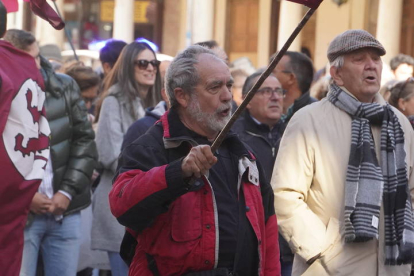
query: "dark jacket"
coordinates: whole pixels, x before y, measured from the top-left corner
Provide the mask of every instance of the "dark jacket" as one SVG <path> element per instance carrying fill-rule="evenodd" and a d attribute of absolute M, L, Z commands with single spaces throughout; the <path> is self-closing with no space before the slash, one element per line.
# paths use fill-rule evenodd
<path fill-rule="evenodd" d="M 185 126 L 181 123 L 176 112 L 170 111 L 163 115 L 160 122 L 149 129 L 145 134 L 125 148 L 120 159 L 118 174 L 109 196 L 111 210 L 120 223 L 138 233 L 136 238 L 138 243 L 130 269 L 130 275 L 148 276 L 153 274 L 150 269 L 151 264 L 155 264 L 161 276 L 168 275 L 181 275 L 193 271 L 212 270 L 217 263 L 218 243 L 218 227 L 216 198 L 210 182 L 204 177 L 192 187 L 182 178 L 181 163 L 191 147 L 197 144 L 187 133 Z M 240 186 L 245 196 L 246 216 L 256 234 L 259 257 L 259 275 L 280 275 L 279 253 L 276 217 L 274 213 L 272 189 L 256 166 L 255 161 L 234 133 L 226 138 L 228 145 L 232 145 L 230 152 L 244 152 L 238 159 L 241 178 Z"/>
<path fill-rule="evenodd" d="M 91 125 L 88 119 L 88 115 L 86 107 L 81 97 L 79 88 L 75 81 L 69 76 L 62 74 L 58 74 L 54 72 L 51 65 L 46 59 L 42 58 L 41 61 L 42 73 L 45 84 L 46 100 L 45 104 L 46 116 L 48 120 L 51 131 L 51 139 L 50 141 L 53 172 L 53 187 L 54 193 L 62 190 L 73 196 L 65 215 L 84 209 L 91 203 L 90 184 L 92 173 L 95 167 L 97 156 L 96 146 L 94 141 L 95 135 Z"/>
<path fill-rule="evenodd" d="M 247 109 L 240 118 L 233 124 L 232 130 L 238 134 L 241 140 L 251 147 L 264 170 L 268 181 L 271 180 L 273 169 L 284 127 L 283 122 L 280 121 L 274 128 L 273 136 L 279 136 L 272 139 L 269 139 L 270 128 L 266 125 L 260 125 L 254 121 Z M 281 260 L 286 261 L 293 261 L 293 254 L 286 240 L 279 234 L 279 243 Z"/>
<path fill-rule="evenodd" d="M 249 112 L 246 110 L 240 118 L 233 124 L 232 130 L 238 134 L 241 140 L 251 147 L 264 169 L 266 177 L 270 182 L 272 174 L 273 167 L 277 154 L 281 137 L 282 137 L 283 124 L 281 121 L 275 125 L 273 131 L 272 130 L 273 140 L 269 137 L 271 130 L 267 125 L 262 124 L 260 125 L 253 120 Z"/>
<path fill-rule="evenodd" d="M 318 100 L 310 96 L 310 91 L 303 93 L 299 98 L 294 101 L 293 105 L 288 108 L 286 116 L 284 119 L 285 125 L 287 125 L 289 121 L 296 112 L 302 108 L 308 105 L 318 101 Z"/>
<path fill-rule="evenodd" d="M 167 109 L 166 103 L 164 101 L 160 101 L 155 107 L 151 107 L 146 109 L 144 117 L 134 122 L 129 128 L 127 132 L 124 137 L 123 143 L 121 149 L 121 151 L 127 146 L 135 140 L 144 134 L 151 126 L 155 124 L 165 112 Z"/>

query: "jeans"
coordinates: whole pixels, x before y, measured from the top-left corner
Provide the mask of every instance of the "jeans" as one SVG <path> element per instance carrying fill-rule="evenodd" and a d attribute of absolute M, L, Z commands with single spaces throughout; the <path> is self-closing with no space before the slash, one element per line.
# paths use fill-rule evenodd
<path fill-rule="evenodd" d="M 37 262 L 39 251 L 41 252 L 43 259 L 45 276 L 72 276 L 76 275 L 79 252 L 81 231 L 81 224 L 80 211 L 76 213 L 66 216 L 60 221 L 56 221 L 54 216 L 50 214 L 40 215 L 36 215 L 32 224 L 24 230 L 24 244 L 22 265 L 21 269 L 20 276 L 35 276 Z"/>
<path fill-rule="evenodd" d="M 112 276 L 127 276 L 128 274 L 128 267 L 121 257 L 119 253 L 115 252 L 112 252 L 108 251 L 108 255 L 110 263 L 111 270 Z"/>

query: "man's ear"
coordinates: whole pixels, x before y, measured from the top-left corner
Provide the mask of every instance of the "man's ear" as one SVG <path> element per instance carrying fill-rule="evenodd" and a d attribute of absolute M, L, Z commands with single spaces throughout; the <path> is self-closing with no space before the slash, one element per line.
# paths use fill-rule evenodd
<path fill-rule="evenodd" d="M 289 90 L 290 90 L 295 86 L 299 88 L 299 84 L 298 84 L 296 76 L 291 72 L 285 75 L 289 76 L 288 77 L 286 81 L 284 83 L 284 89 Z"/>
<path fill-rule="evenodd" d="M 251 101 L 246 105 L 246 109 L 250 110 L 251 106 Z M 247 95 L 247 94 L 243 95 L 242 95 L 241 99 L 243 100 L 241 101 L 244 101 Z"/>
<path fill-rule="evenodd" d="M 295 85 L 293 84 L 297 83 L 295 84 L 299 86 L 297 79 L 294 73 L 290 73 L 289 76 L 289 77 L 288 81 L 289 85 Z"/>
<path fill-rule="evenodd" d="M 179 88 L 175 88 L 174 91 L 175 98 L 182 108 L 187 108 L 190 102 L 190 97 L 183 89 L 178 87 Z"/>
<path fill-rule="evenodd" d="M 161 90 L 161 99 L 162 97 L 163 101 L 167 102 L 169 101 L 168 99 L 168 95 L 167 97 L 166 91 L 164 87 L 162 87 Z"/>
<path fill-rule="evenodd" d="M 337 84 L 339 86 L 343 86 L 344 84 L 344 82 L 343 82 L 340 70 L 341 69 L 334 66 L 331 66 L 330 69 L 330 74 L 336 85 Z"/>

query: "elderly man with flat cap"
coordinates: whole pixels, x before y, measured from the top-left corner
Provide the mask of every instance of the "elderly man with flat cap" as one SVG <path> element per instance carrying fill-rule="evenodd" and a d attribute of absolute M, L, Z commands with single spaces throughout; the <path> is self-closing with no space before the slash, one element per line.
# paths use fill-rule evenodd
<path fill-rule="evenodd" d="M 410 275 L 414 244 L 414 224 L 412 207 L 414 151 L 414 140 L 412 128 L 407 120 L 399 111 L 387 104 L 379 94 L 382 66 L 381 56 L 385 54 L 385 49 L 372 35 L 362 30 L 349 30 L 337 36 L 329 45 L 328 54 L 332 79 L 326 99 L 302 109 L 293 116 L 282 139 L 272 178 L 272 184 L 275 196 L 275 207 L 281 233 L 288 242 L 295 255 L 292 275 Z"/>

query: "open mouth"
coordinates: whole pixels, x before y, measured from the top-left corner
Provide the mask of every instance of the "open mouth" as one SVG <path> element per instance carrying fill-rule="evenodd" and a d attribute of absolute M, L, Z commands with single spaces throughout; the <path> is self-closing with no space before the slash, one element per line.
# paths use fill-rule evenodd
<path fill-rule="evenodd" d="M 366 80 L 370 81 L 374 81 L 377 79 L 373 76 L 369 76 L 365 78 L 367 79 Z"/>
<path fill-rule="evenodd" d="M 230 108 L 225 108 L 227 109 L 222 110 L 219 114 L 224 117 L 228 116 L 231 110 Z"/>

